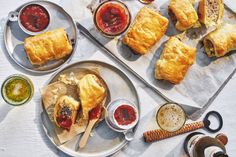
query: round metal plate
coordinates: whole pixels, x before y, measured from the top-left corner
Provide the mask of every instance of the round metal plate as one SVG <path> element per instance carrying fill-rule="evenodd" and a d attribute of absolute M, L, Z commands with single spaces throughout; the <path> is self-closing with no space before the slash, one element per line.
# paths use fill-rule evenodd
<path fill-rule="evenodd" d="M 39 4 L 43 6 L 49 11 L 50 15 L 50 23 L 48 27 L 48 31 L 51 30 L 58 28 L 63 28 L 66 30 L 69 40 L 71 40 L 73 45 L 73 49 L 71 55 L 68 56 L 62 59 L 55 61 L 51 61 L 44 65 L 40 66 L 32 66 L 29 60 L 28 59 L 24 49 L 24 39 L 28 37 L 29 35 L 23 32 L 19 26 L 17 21 L 12 22 L 14 21 L 7 20 L 5 27 L 4 34 L 4 40 L 7 51 L 11 58 L 21 67 L 28 71 L 36 73 L 48 73 L 54 71 L 70 60 L 70 59 L 73 55 L 74 54 L 77 42 L 77 31 L 76 26 L 73 20 L 69 14 L 61 7 L 56 4 L 53 3 L 48 1 L 33 1 L 24 4 L 15 10 L 17 12 L 24 6 L 30 4 Z"/>
<path fill-rule="evenodd" d="M 85 148 L 78 150 L 77 149 L 79 141 L 80 135 L 75 137 L 70 141 L 62 145 L 58 146 L 56 140 L 55 134 L 52 127 L 49 124 L 51 123 L 49 119 L 45 118 L 46 112 L 44 109 L 42 115 L 43 113 L 42 119 L 44 130 L 48 137 L 56 147 L 65 153 L 72 156 L 81 157 L 89 157 L 108 156 L 114 153 L 124 147 L 128 142 L 125 138 L 123 133 L 119 133 L 114 131 L 108 127 L 104 120 L 95 128 L 93 132 L 93 136 L 89 138 L 88 142 Z M 56 81 L 60 74 L 66 73 L 75 72 L 82 68 L 91 69 L 98 69 L 100 75 L 106 83 L 109 89 L 110 95 L 110 99 L 111 101 L 119 98 L 123 98 L 128 100 L 137 106 L 138 111 L 140 116 L 139 98 L 136 90 L 134 86 L 130 80 L 122 71 L 111 65 L 103 62 L 98 61 L 94 61 L 85 61 L 79 62 L 69 65 L 58 72 L 49 80 L 48 84 Z M 137 125 L 133 129 L 134 134 L 136 132 Z"/>

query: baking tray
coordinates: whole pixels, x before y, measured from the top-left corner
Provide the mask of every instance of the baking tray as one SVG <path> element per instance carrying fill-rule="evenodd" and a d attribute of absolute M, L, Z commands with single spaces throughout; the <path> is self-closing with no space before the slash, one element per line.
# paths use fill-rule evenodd
<path fill-rule="evenodd" d="M 17 21 L 11 21 L 8 19 L 5 26 L 4 33 L 4 40 L 7 51 L 12 60 L 14 60 L 16 64 L 17 64 L 24 69 L 31 72 L 38 73 L 48 73 L 54 71 L 70 60 L 74 53 L 76 48 L 77 42 L 77 30 L 74 22 L 70 15 L 66 12 L 63 8 L 56 4 L 48 1 L 42 1 L 38 0 L 40 1 L 34 1 L 26 3 L 22 5 L 15 10 L 15 12 L 19 12 L 20 9 L 24 6 L 30 4 L 39 4 L 43 6 L 49 11 L 50 15 L 50 23 L 48 27 L 48 31 L 53 29 L 60 28 L 64 28 L 66 31 L 69 39 L 72 43 L 73 48 L 72 53 L 68 56 L 59 60 L 49 62 L 44 65 L 38 66 L 32 66 L 29 60 L 28 59 L 24 49 L 24 39 L 28 37 L 29 35 L 23 32 L 19 26 Z"/>
<path fill-rule="evenodd" d="M 100 47 L 110 56 L 120 64 L 121 64 L 129 71 L 141 80 L 141 81 L 160 95 L 167 101 L 172 101 L 188 106 L 194 107 L 194 112 L 191 113 L 191 119 L 197 119 L 213 101 L 224 87 L 236 71 L 236 55 L 233 51 L 224 57 L 218 58 L 208 58 L 204 51 L 202 40 L 205 35 L 215 29 L 214 27 L 207 29 L 203 27 L 199 29 L 191 29 L 186 32 L 185 39 L 182 41 L 189 45 L 197 48 L 197 56 L 194 65 L 189 69 L 185 78 L 180 84 L 174 85 L 166 81 L 160 80 L 156 80 L 154 77 L 154 69 L 156 61 L 159 58 L 165 43 L 170 36 L 176 35 L 181 33 L 176 30 L 173 23 L 168 14 L 168 7 L 169 1 L 158 0 L 147 6 L 153 8 L 169 19 L 169 26 L 165 35 L 153 48 L 150 53 L 142 56 L 136 54 L 128 47 L 121 43 L 123 36 L 115 38 L 112 40 L 107 39 L 100 34 L 93 25 L 88 26 L 84 25 L 84 27 L 88 30 L 92 37 L 80 26 L 82 34 L 89 38 Z M 133 19 L 137 13 L 144 5 L 136 1 L 125 1 L 131 12 Z M 236 22 L 236 14 L 225 5 L 225 11 L 223 21 L 228 23 L 235 24 Z M 78 23 L 76 27 L 79 27 Z"/>
<path fill-rule="evenodd" d="M 46 112 L 43 107 L 43 112 L 41 113 L 42 123 L 46 134 L 53 144 L 59 149 L 65 153 L 72 156 L 81 157 L 91 157 L 104 156 L 108 156 L 114 153 L 124 147 L 128 142 L 125 138 L 123 133 L 119 133 L 112 130 L 106 125 L 105 121 L 103 121 L 96 127 L 92 133 L 93 136 L 89 138 L 88 142 L 84 149 L 80 150 L 76 150 L 78 146 L 80 135 L 76 136 L 71 140 L 62 145 L 60 145 L 53 129 L 53 125 Z M 98 70 L 101 77 L 103 78 L 107 85 L 110 93 L 110 101 L 120 98 L 124 98 L 130 101 L 136 105 L 138 109 L 140 116 L 140 111 L 139 100 L 137 92 L 133 84 L 130 80 L 122 71 L 111 65 L 104 62 L 98 61 L 90 60 L 88 61 L 83 61 L 74 63 L 67 66 L 56 73 L 48 82 L 48 84 L 55 82 L 60 74 L 67 73 L 78 70 L 79 68 L 86 69 L 90 69 L 90 70 L 94 69 Z M 132 131 L 135 133 L 137 126 L 137 124 Z"/>

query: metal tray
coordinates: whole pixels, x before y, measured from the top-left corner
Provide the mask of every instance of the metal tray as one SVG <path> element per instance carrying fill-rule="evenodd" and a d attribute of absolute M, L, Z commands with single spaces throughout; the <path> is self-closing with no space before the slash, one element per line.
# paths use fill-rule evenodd
<path fill-rule="evenodd" d="M 76 136 L 71 140 L 62 145 L 58 145 L 58 140 L 53 129 L 52 124 L 47 115 L 46 111 L 43 109 L 41 116 L 44 130 L 46 134 L 53 144 L 59 149 L 65 153 L 72 156 L 81 157 L 87 157 L 108 156 L 114 153 L 124 147 L 128 142 L 125 138 L 123 133 L 119 133 L 112 130 L 106 125 L 105 121 L 103 121 L 95 128 L 93 132 L 93 136 L 89 138 L 89 140 L 85 148 L 77 151 L 80 135 Z M 78 70 L 79 68 L 94 69 L 98 69 L 99 73 L 106 83 L 109 89 L 110 95 L 110 101 L 114 100 L 118 98 L 123 98 L 127 99 L 132 102 L 136 105 L 139 111 L 140 116 L 140 111 L 139 100 L 137 92 L 133 84 L 130 80 L 122 71 L 111 65 L 104 62 L 89 60 L 91 61 L 85 61 L 79 62 L 69 65 L 62 69 L 53 76 L 48 82 L 49 84 L 57 80 L 58 76 L 63 73 L 66 73 Z M 137 127 L 137 124 L 133 130 L 134 134 Z"/>
<path fill-rule="evenodd" d="M 68 56 L 62 59 L 55 61 L 51 61 L 44 65 L 40 66 L 32 66 L 27 57 L 24 48 L 24 39 L 28 37 L 29 35 L 23 32 L 19 26 L 17 21 L 12 22 L 8 19 L 5 26 L 4 33 L 4 40 L 7 51 L 9 55 L 15 62 L 17 64 L 21 67 L 28 71 L 36 73 L 48 73 L 54 71 L 70 60 L 70 59 L 73 55 L 75 51 L 77 43 L 77 30 L 74 22 L 70 15 L 66 12 L 63 8 L 56 4 L 48 1 L 33 1 L 24 4 L 19 7 L 14 11 L 17 12 L 24 6 L 28 4 L 39 4 L 45 7 L 50 13 L 50 23 L 48 27 L 48 30 L 50 30 L 58 28 L 63 28 L 66 30 L 69 40 L 73 42 L 72 43 L 73 48 L 72 53 Z"/>
<path fill-rule="evenodd" d="M 79 23 L 77 26 L 83 34 L 99 47 L 113 59 L 123 66 L 146 85 L 162 97 L 167 101 L 177 102 L 183 106 L 189 106 L 194 107 L 191 113 L 191 119 L 198 119 L 206 109 L 213 101 L 231 78 L 236 72 L 236 56 L 235 51 L 230 53 L 224 57 L 218 58 L 219 59 L 206 57 L 202 43 L 202 39 L 207 33 L 211 32 L 213 28 L 207 29 L 203 27 L 196 29 L 191 29 L 186 32 L 186 36 L 184 42 L 193 47 L 197 47 L 197 55 L 195 63 L 191 67 L 186 75 L 184 80 L 179 84 L 175 85 L 163 80 L 156 80 L 154 77 L 154 72 L 156 60 L 160 57 L 165 43 L 168 40 L 169 36 L 173 36 L 182 33 L 176 30 L 173 23 L 168 14 L 168 7 L 169 1 L 158 0 L 147 6 L 153 8 L 169 19 L 169 27 L 164 37 L 152 48 L 148 54 L 141 56 L 136 54 L 128 47 L 122 43 L 123 35 L 114 39 L 108 39 L 102 36 L 95 28 L 93 22 L 90 26 L 84 25 L 86 29 L 83 29 Z M 133 18 L 136 14 L 144 5 L 136 1 L 124 1 L 129 8 Z M 236 14 L 225 5 L 225 11 L 223 21 L 229 23 L 234 24 L 236 21 Z"/>

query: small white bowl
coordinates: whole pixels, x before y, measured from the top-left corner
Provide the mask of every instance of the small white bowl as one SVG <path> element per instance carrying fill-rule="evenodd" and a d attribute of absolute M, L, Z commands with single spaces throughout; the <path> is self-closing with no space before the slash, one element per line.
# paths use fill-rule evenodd
<path fill-rule="evenodd" d="M 35 35 L 40 34 L 47 31 L 49 27 L 51 19 L 50 13 L 47 8 L 39 4 L 35 3 L 31 2 L 33 3 L 27 3 L 26 5 L 22 6 L 19 12 L 13 11 L 8 14 L 8 19 L 11 21 L 17 21 L 19 26 L 23 32 L 24 31 L 27 34 L 31 35 Z M 49 22 L 46 28 L 41 31 L 35 32 L 31 31 L 27 29 L 23 26 L 21 21 L 20 16 L 22 12 L 26 7 L 27 7 L 31 5 L 37 5 L 45 9 L 48 14 L 49 18 Z"/>
<path fill-rule="evenodd" d="M 107 111 L 106 122 L 109 127 L 115 131 L 120 132 L 126 132 L 128 130 L 134 128 L 137 123 L 139 119 L 139 114 L 137 108 L 134 104 L 129 101 L 125 99 L 119 99 L 112 101 L 107 107 Z M 119 125 L 114 116 L 114 114 L 117 108 L 124 104 L 132 107 L 134 110 L 136 114 L 136 117 L 135 122 L 134 120 L 131 124 L 125 125 Z"/>

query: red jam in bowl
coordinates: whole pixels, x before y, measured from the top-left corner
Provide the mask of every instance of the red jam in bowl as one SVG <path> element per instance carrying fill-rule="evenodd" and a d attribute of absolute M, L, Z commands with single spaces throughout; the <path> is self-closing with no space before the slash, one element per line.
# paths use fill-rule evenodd
<path fill-rule="evenodd" d="M 135 109 L 132 106 L 124 104 L 120 106 L 115 110 L 114 114 L 114 118 L 119 125 L 128 125 L 134 122 L 136 119 L 137 118 Z"/>
<path fill-rule="evenodd" d="M 115 36 L 120 34 L 124 32 L 128 27 L 130 23 L 130 14 L 126 6 L 120 2 L 116 1 L 107 1 L 99 6 L 96 11 L 95 14 L 95 23 L 99 30 L 100 30 L 106 35 L 111 36 Z"/>
<path fill-rule="evenodd" d="M 48 11 L 42 6 L 40 5 L 35 4 L 31 4 L 23 8 L 21 12 L 20 13 L 20 21 L 24 28 L 28 30 L 29 31 L 34 32 L 38 32 L 42 31 L 47 28 L 50 19 Z"/>

